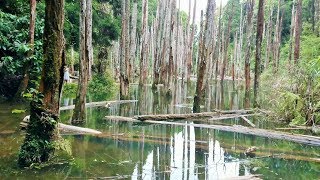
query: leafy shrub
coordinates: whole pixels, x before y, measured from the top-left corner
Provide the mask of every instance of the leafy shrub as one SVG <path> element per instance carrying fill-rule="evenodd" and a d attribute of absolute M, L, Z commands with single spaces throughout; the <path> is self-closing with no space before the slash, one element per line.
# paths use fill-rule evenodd
<path fill-rule="evenodd" d="M 91 96 L 93 101 L 96 101 L 107 100 L 113 97 L 115 93 L 114 93 L 116 88 L 115 83 L 112 77 L 107 74 L 105 75 L 101 75 L 97 74 L 99 75 L 95 75 L 92 80 L 89 84 L 89 93 Z"/>

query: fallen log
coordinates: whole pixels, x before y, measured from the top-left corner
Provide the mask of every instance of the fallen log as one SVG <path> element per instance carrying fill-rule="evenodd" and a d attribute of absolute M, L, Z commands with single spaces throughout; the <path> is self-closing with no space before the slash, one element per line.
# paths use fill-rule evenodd
<path fill-rule="evenodd" d="M 134 116 L 133 118 L 141 121 L 148 120 L 176 120 L 193 119 L 210 118 L 213 120 L 218 120 L 218 117 L 221 116 L 226 116 L 228 117 L 223 117 L 222 119 L 226 118 L 227 119 L 240 117 L 240 115 L 244 115 L 249 114 L 254 115 L 252 110 L 235 110 L 233 111 L 223 111 L 207 112 L 199 113 L 179 114 L 169 114 L 149 115 L 142 115 Z M 233 115 L 232 116 L 232 117 L 229 116 Z"/>
<path fill-rule="evenodd" d="M 102 107 L 104 106 L 109 107 L 113 105 L 129 103 L 134 103 L 139 101 L 137 100 L 120 100 L 118 101 L 108 101 L 96 102 L 86 103 L 86 107 Z M 68 106 L 60 107 L 60 109 L 58 110 L 62 111 L 67 110 L 71 110 L 75 108 L 75 105 L 72 105 Z"/>
<path fill-rule="evenodd" d="M 72 133 L 73 135 L 78 134 L 76 135 L 85 134 L 97 135 L 102 133 L 102 132 L 95 130 L 87 128 L 80 127 L 69 125 L 64 124 L 62 123 L 58 123 L 58 128 L 61 134 L 65 134 Z M 20 127 L 23 129 L 27 128 L 28 124 L 30 120 L 30 115 L 27 115 L 20 124 Z"/>
<path fill-rule="evenodd" d="M 303 135 L 293 134 L 282 132 L 269 130 L 253 128 L 250 128 L 238 125 L 230 126 L 213 125 L 199 124 L 189 124 L 177 122 L 160 121 L 148 120 L 144 120 L 139 122 L 155 124 L 170 125 L 186 126 L 191 126 L 195 127 L 202 128 L 214 129 L 228 132 L 232 132 L 245 134 L 252 135 L 269 138 L 290 141 L 298 143 L 316 146 L 320 146 L 320 137 L 312 136 L 307 136 Z M 106 116 L 107 119 L 117 120 L 118 119 L 122 121 L 138 122 L 140 121 L 136 119 L 132 118 L 127 118 L 114 116 L 110 117 Z"/>
<path fill-rule="evenodd" d="M 254 124 L 248 119 L 244 116 L 240 116 L 243 120 L 247 122 L 251 127 L 256 127 L 255 124 Z"/>
<path fill-rule="evenodd" d="M 71 132 L 79 134 L 89 134 L 94 135 L 101 134 L 102 132 L 92 129 L 88 128 L 84 128 L 70 125 L 62 124 L 64 123 L 59 123 L 58 126 L 60 131 L 65 132 L 71 133 L 69 132 Z"/>

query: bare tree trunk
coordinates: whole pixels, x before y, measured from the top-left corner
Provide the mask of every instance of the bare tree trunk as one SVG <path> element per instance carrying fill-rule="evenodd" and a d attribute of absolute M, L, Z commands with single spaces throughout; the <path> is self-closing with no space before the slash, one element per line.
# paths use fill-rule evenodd
<path fill-rule="evenodd" d="M 233 13 L 234 5 L 233 3 L 232 6 L 231 12 L 229 12 L 229 17 L 228 22 L 227 33 L 225 39 L 225 48 L 223 63 L 221 75 L 221 83 L 223 83 L 225 77 L 225 73 L 228 61 L 228 50 L 230 39 L 231 24 L 232 22 L 234 11 Z"/>
<path fill-rule="evenodd" d="M 234 43 L 234 55 L 232 63 L 231 72 L 232 76 L 232 80 L 234 83 L 235 79 L 235 64 L 237 60 L 238 50 L 237 45 L 238 47 L 238 33 L 237 31 L 235 35 L 234 38 L 235 36 Z"/>
<path fill-rule="evenodd" d="M 146 64 L 148 60 L 148 54 L 147 56 L 148 47 L 148 41 L 147 37 L 148 31 L 148 0 L 143 0 L 142 7 L 142 24 L 141 41 L 142 45 L 140 61 L 140 76 L 139 85 L 147 84 L 146 83 L 146 78 L 148 77 L 145 77 L 146 73 L 145 74 Z"/>
<path fill-rule="evenodd" d="M 273 7 L 274 6 L 270 7 L 270 15 L 268 21 L 267 39 L 267 43 L 266 47 L 267 45 L 265 64 L 265 68 L 268 68 L 270 61 L 270 60 L 272 57 L 272 42 L 273 22 L 272 17 L 273 19 Z"/>
<path fill-rule="evenodd" d="M 292 7 L 291 23 L 290 35 L 290 39 L 288 60 L 291 65 L 292 57 L 293 46 L 294 38 L 295 22 L 296 5 L 296 2 L 297 1 L 293 0 Z"/>
<path fill-rule="evenodd" d="M 247 44 L 245 58 L 245 82 L 246 86 L 245 91 L 245 108 L 249 108 L 250 106 L 250 80 L 251 82 L 250 75 L 250 60 L 251 56 L 252 40 L 252 33 L 253 25 L 252 21 L 254 5 L 254 0 L 248 0 L 247 19 L 247 28 L 246 32 L 247 40 Z"/>
<path fill-rule="evenodd" d="M 188 49 L 187 54 L 188 52 L 187 59 L 187 82 L 190 82 L 190 79 L 192 71 L 192 67 L 193 51 L 193 43 L 195 31 L 195 25 L 196 9 L 196 1 L 194 1 L 193 11 L 192 28 L 191 35 L 190 33 L 189 40 Z M 189 14 L 190 16 L 191 6 L 191 0 L 189 0 Z"/>
<path fill-rule="evenodd" d="M 223 45 L 221 35 L 221 29 L 222 13 L 222 0 L 220 2 L 219 18 L 218 29 L 217 46 L 216 45 L 217 53 L 218 53 L 216 57 L 217 57 L 216 59 L 216 63 L 215 67 L 216 65 L 215 74 L 215 79 L 217 82 L 219 71 L 219 62 L 220 56 L 222 52 L 221 50 Z"/>
<path fill-rule="evenodd" d="M 36 0 L 30 0 L 30 15 L 29 34 L 29 39 L 30 49 L 28 53 L 28 58 L 30 58 L 34 53 L 34 39 L 35 29 L 36 11 Z M 32 62 L 31 60 L 27 60 L 30 61 L 26 63 L 23 68 L 24 70 L 24 75 L 23 79 L 20 83 L 18 90 L 15 95 L 14 98 L 15 101 L 19 100 L 27 88 L 29 81 L 29 72 Z"/>
<path fill-rule="evenodd" d="M 207 59 L 209 59 L 212 52 L 212 43 L 213 38 L 214 16 L 215 4 L 215 0 L 208 0 L 206 18 L 206 20 L 204 41 L 201 48 L 202 48 L 201 55 L 201 61 L 199 64 L 198 76 L 197 80 L 196 91 L 195 98 L 194 96 L 193 112 L 200 112 L 200 104 L 202 100 L 203 92 L 204 73 L 206 72 L 206 67 Z"/>
<path fill-rule="evenodd" d="M 127 9 L 129 6 L 130 0 L 123 0 L 122 3 L 122 27 L 120 45 L 120 99 L 123 100 L 129 99 L 129 78 L 127 72 L 128 74 L 128 66 L 127 66 L 129 59 L 127 59 L 129 54 L 129 52 L 128 54 L 129 49 L 127 49 L 128 35 L 129 34 L 127 26 L 129 20 L 127 19 L 128 17 L 127 13 L 129 13 L 129 9 Z"/>
<path fill-rule="evenodd" d="M 85 105 L 86 101 L 87 87 L 89 78 L 90 66 L 90 44 L 92 44 L 92 35 L 90 34 L 92 26 L 91 22 L 87 22 L 89 18 L 87 16 L 92 13 L 88 12 L 90 10 L 89 6 L 92 6 L 90 2 L 87 1 L 89 0 L 81 0 L 80 5 L 81 10 L 80 19 L 80 61 L 79 78 L 77 96 L 75 102 L 75 108 L 72 120 L 74 122 L 82 122 L 86 120 L 86 110 Z"/>
<path fill-rule="evenodd" d="M 92 79 L 92 73 L 93 59 L 93 55 L 92 38 L 92 0 L 86 0 L 86 18 L 85 16 L 86 26 L 85 28 L 86 32 L 86 48 L 88 59 L 89 64 L 88 69 L 88 81 Z"/>
<path fill-rule="evenodd" d="M 255 69 L 254 88 L 254 107 L 258 107 L 258 98 L 260 78 L 261 70 L 261 47 L 263 34 L 264 20 L 264 0 L 259 0 L 258 18 L 257 25 L 256 45 L 256 52 L 255 58 L 256 60 L 255 65 Z"/>
<path fill-rule="evenodd" d="M 26 137 L 23 144 L 20 149 L 18 164 L 23 167 L 29 166 L 33 163 L 47 162 L 54 152 L 54 145 L 51 143 L 57 138 L 57 126 L 59 118 L 59 109 L 60 97 L 63 81 L 63 67 L 65 63 L 65 53 L 64 49 L 65 43 L 63 32 L 64 22 L 64 0 L 46 0 L 44 37 L 43 46 L 44 47 L 43 58 L 44 59 L 40 84 L 40 92 L 44 95 L 39 97 L 41 101 L 35 101 L 31 102 L 30 118 L 30 122 L 28 126 Z"/>
<path fill-rule="evenodd" d="M 130 58 L 129 71 L 129 75 L 132 82 L 133 82 L 134 78 L 133 74 L 133 70 L 135 65 L 136 56 L 137 44 L 136 40 L 137 28 L 137 0 L 133 0 L 132 12 L 131 21 L 131 34 L 130 39 L 131 37 L 130 44 Z"/>
<path fill-rule="evenodd" d="M 302 0 L 298 0 L 297 3 L 296 17 L 295 26 L 295 38 L 294 55 L 294 63 L 297 65 L 300 57 L 300 39 L 302 27 Z"/>

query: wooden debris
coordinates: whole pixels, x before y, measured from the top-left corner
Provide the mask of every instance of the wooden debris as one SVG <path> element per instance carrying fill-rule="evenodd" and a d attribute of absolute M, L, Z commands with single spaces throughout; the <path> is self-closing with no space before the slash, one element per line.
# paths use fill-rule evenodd
<path fill-rule="evenodd" d="M 80 134 L 90 134 L 92 135 L 101 134 L 102 132 L 88 128 L 84 128 L 70 125 L 62 124 L 64 123 L 59 123 L 58 126 L 60 131 L 65 132 L 74 132 Z"/>
<path fill-rule="evenodd" d="M 187 119 L 206 118 L 211 118 L 211 120 L 219 120 L 219 116 L 225 115 L 224 116 L 222 119 L 227 119 L 240 117 L 240 115 L 244 115 L 249 114 L 254 115 L 252 110 L 239 110 L 225 111 L 215 110 L 215 112 L 207 112 L 199 113 L 179 114 L 169 114 L 149 115 L 141 115 L 132 117 L 134 118 L 134 119 L 142 121 L 147 120 L 178 120 Z"/>
<path fill-rule="evenodd" d="M 269 138 L 290 141 L 303 144 L 318 146 L 320 146 L 320 137 L 313 136 L 309 136 L 294 134 L 276 131 L 261 129 L 254 128 L 250 128 L 238 125 L 230 126 L 213 125 L 201 124 L 189 124 L 177 122 L 158 121 L 152 120 L 144 120 L 142 121 L 146 123 L 157 124 L 167 125 L 190 126 L 202 128 L 214 129 L 228 132 L 232 132 L 245 134 L 252 135 Z M 112 116 L 113 120 L 121 119 L 123 121 L 138 122 L 138 120 L 133 118 L 120 118 L 116 116 Z M 110 119 L 108 116 L 105 118 Z"/>
<path fill-rule="evenodd" d="M 261 180 L 261 175 L 248 175 L 246 176 L 233 177 L 229 178 L 223 178 L 223 180 Z"/>
<path fill-rule="evenodd" d="M 121 100 L 117 101 L 108 101 L 96 102 L 86 103 L 86 107 L 104 107 L 102 106 L 110 107 L 112 105 L 121 104 L 130 103 L 134 103 L 139 101 L 137 100 Z M 72 106 L 68 106 L 60 107 L 60 111 L 67 110 L 71 110 L 75 108 L 75 105 L 70 105 Z"/>
<path fill-rule="evenodd" d="M 240 116 L 243 120 L 247 122 L 251 127 L 256 127 L 255 124 L 254 124 L 248 119 L 244 116 Z"/>
<path fill-rule="evenodd" d="M 66 134 L 71 133 L 75 135 L 76 134 L 86 134 L 97 135 L 102 133 L 99 131 L 87 128 L 77 127 L 78 126 L 67 125 L 62 123 L 58 123 L 58 127 L 60 131 L 62 134 Z M 23 129 L 27 128 L 30 119 L 30 115 L 27 115 L 20 124 L 21 129 Z"/>

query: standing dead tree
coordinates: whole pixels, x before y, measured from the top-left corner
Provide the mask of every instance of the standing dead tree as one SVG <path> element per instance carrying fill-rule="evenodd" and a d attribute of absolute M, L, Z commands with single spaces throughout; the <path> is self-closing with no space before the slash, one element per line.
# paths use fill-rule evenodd
<path fill-rule="evenodd" d="M 298 0 L 297 3 L 296 15 L 295 22 L 295 33 L 294 37 L 295 37 L 294 56 L 294 63 L 297 65 L 300 57 L 300 39 L 302 28 L 302 0 Z"/>
<path fill-rule="evenodd" d="M 257 28 L 256 43 L 255 68 L 254 88 L 254 107 L 257 107 L 258 105 L 258 98 L 259 88 L 261 69 L 262 71 L 261 64 L 261 47 L 263 35 L 264 21 L 264 0 L 259 0 L 258 11 Z"/>
<path fill-rule="evenodd" d="M 148 21 L 148 0 L 143 0 L 142 3 L 142 21 L 141 40 L 141 48 L 140 67 L 140 76 L 139 85 L 141 85 L 146 84 L 147 74 L 147 67 L 149 54 L 148 43 Z"/>
<path fill-rule="evenodd" d="M 250 73 L 250 60 L 251 56 L 252 40 L 252 33 L 253 25 L 252 21 L 254 5 L 255 0 L 248 0 L 247 9 L 247 23 L 246 34 L 247 44 L 245 56 L 245 108 L 249 108 L 250 106 L 250 80 L 251 82 Z"/>
<path fill-rule="evenodd" d="M 129 12 L 130 0 L 123 0 L 122 3 L 122 27 L 120 45 L 120 98 L 121 100 L 125 100 L 129 98 L 129 80 L 128 73 L 129 55 L 129 50 L 128 45 L 129 39 L 128 35 L 129 35 L 128 29 L 129 19 Z"/>
<path fill-rule="evenodd" d="M 208 0 L 207 7 L 206 18 L 206 22 L 204 32 L 204 40 L 202 44 L 201 50 L 199 66 L 197 79 L 196 92 L 194 99 L 193 110 L 193 112 L 200 112 L 200 104 L 202 99 L 204 87 L 203 88 L 204 76 L 206 71 L 207 65 L 207 59 L 209 59 L 211 55 L 212 51 L 212 41 L 214 33 L 213 34 L 214 20 L 215 4 L 215 0 Z"/>
<path fill-rule="evenodd" d="M 85 108 L 87 89 L 88 81 L 91 75 L 91 63 L 93 54 L 92 53 L 92 0 L 81 0 L 80 5 L 81 9 L 80 20 L 80 64 L 79 62 L 80 67 L 78 87 L 77 94 L 75 102 L 75 108 L 73 116 L 73 122 L 78 122 L 85 121 L 86 117 L 86 108 Z"/>

